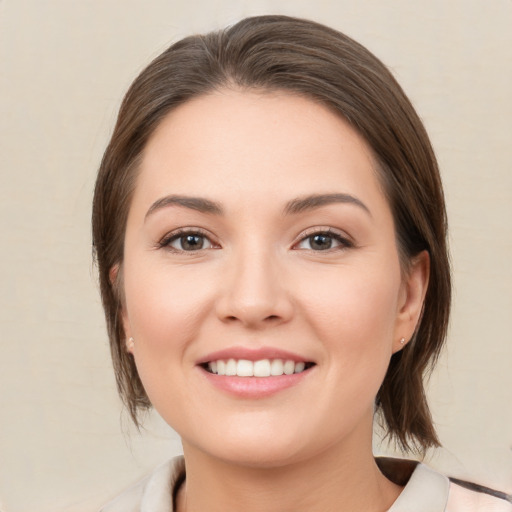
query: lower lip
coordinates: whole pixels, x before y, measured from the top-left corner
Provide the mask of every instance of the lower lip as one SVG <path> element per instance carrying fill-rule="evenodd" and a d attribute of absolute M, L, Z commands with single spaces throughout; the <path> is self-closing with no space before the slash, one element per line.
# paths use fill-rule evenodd
<path fill-rule="evenodd" d="M 309 375 L 313 367 L 296 374 L 267 377 L 249 377 L 227 376 L 221 376 L 209 372 L 204 369 L 199 367 L 206 378 L 211 384 L 222 391 L 240 398 L 255 399 L 268 397 L 286 389 L 297 385 Z"/>

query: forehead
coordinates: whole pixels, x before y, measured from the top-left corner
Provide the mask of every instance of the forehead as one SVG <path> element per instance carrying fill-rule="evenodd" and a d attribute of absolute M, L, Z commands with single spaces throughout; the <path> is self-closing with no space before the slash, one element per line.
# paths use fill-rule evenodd
<path fill-rule="evenodd" d="M 342 118 L 326 107 L 310 99 L 287 93 L 266 93 L 223 90 L 193 99 L 170 112 L 158 126 L 145 148 L 135 194 L 148 201 L 156 196 L 171 193 L 177 194 L 214 195 L 221 200 L 231 192 L 238 194 L 250 193 L 254 197 L 280 200 L 282 195 L 298 196 L 312 193 L 353 192 L 382 195 L 376 177 L 376 166 L 370 149 L 362 137 Z"/>

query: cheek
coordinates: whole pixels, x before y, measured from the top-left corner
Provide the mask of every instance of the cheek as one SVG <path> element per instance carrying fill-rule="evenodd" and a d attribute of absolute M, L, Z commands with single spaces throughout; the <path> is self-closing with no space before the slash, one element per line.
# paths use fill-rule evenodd
<path fill-rule="evenodd" d="M 333 368 L 337 371 L 361 380 L 377 375 L 377 380 L 384 376 L 392 353 L 398 307 L 398 299 L 400 288 L 400 270 L 398 265 L 391 262 L 387 266 L 349 267 L 342 268 L 323 285 L 318 279 L 307 280 L 304 284 L 303 312 L 308 319 L 308 324 L 314 327 L 316 336 L 322 340 Z"/>
<path fill-rule="evenodd" d="M 171 272 L 166 265 L 147 264 L 135 260 L 125 262 L 124 276 L 124 285 L 126 301 L 126 322 L 135 341 L 133 353 L 138 373 L 152 404 L 166 417 L 168 412 L 175 409 L 182 410 L 180 404 L 181 396 L 179 390 L 187 388 L 183 378 L 183 368 L 191 365 L 188 349 L 197 337 L 211 300 L 210 293 L 203 279 L 193 277 L 193 273 L 181 272 Z"/>
<path fill-rule="evenodd" d="M 396 320 L 398 299 L 400 288 L 400 270 L 398 264 L 391 263 L 378 267 L 370 265 L 353 265 L 340 268 L 333 272 L 326 273 L 325 280 L 317 273 L 302 281 L 300 293 L 302 297 L 303 311 L 320 329 L 325 328 L 328 333 L 361 332 L 360 336 L 348 337 L 345 341 L 359 344 L 370 340 L 366 335 L 375 330 L 383 336 L 389 336 Z"/>
<path fill-rule="evenodd" d="M 375 399 L 386 373 L 392 352 L 394 329 L 397 307 L 399 272 L 397 279 L 389 277 L 394 274 L 392 266 L 390 272 L 358 272 L 354 269 L 346 275 L 342 286 L 332 288 L 324 301 L 316 301 L 316 316 L 314 304 L 310 304 L 311 322 L 315 322 L 318 336 L 323 339 L 327 361 L 327 370 L 325 390 L 331 390 L 322 399 L 320 406 L 332 419 L 323 428 L 330 429 L 335 437 L 343 429 L 350 429 L 354 422 L 373 414 Z M 340 418 L 345 418 L 340 425 Z"/>
<path fill-rule="evenodd" d="M 188 331 L 193 325 L 192 319 L 199 312 L 201 304 L 206 299 L 207 291 L 198 276 L 194 278 L 194 273 L 178 272 L 170 272 L 165 263 L 149 264 L 134 259 L 134 262 L 127 262 L 124 273 L 124 283 L 126 300 L 127 316 L 135 336 L 150 338 L 149 333 L 156 335 L 153 339 L 161 339 L 159 334 L 169 336 L 183 330 Z"/>
<path fill-rule="evenodd" d="M 181 362 L 190 343 L 195 339 L 208 309 L 207 305 L 211 303 L 211 293 L 204 280 L 190 272 L 171 272 L 163 265 L 144 265 L 135 261 L 126 263 L 125 275 L 126 321 L 131 334 L 136 341 L 134 355 L 142 380 L 147 373 L 150 379 L 156 374 L 155 370 L 166 373 L 174 366 Z"/>

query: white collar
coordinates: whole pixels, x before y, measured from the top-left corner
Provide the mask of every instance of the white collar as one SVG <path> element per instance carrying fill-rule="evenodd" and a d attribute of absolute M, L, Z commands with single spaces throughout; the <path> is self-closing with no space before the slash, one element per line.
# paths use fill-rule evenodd
<path fill-rule="evenodd" d="M 450 484 L 448 478 L 423 464 L 419 463 L 415 468 L 409 480 L 398 498 L 388 512 L 409 512 L 413 510 L 417 512 L 443 512 L 447 504 Z M 173 510 L 173 492 L 177 481 L 182 478 L 185 469 L 183 456 L 174 458 L 158 467 L 147 480 L 143 493 L 140 506 L 140 512 L 168 512 Z M 395 463 L 399 464 L 403 461 L 397 459 Z"/>

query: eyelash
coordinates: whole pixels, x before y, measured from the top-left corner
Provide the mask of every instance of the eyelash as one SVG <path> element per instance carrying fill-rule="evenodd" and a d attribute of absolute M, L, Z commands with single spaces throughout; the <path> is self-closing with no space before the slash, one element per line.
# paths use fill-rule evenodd
<path fill-rule="evenodd" d="M 179 253 L 183 253 L 196 254 L 201 251 L 214 248 L 220 248 L 211 240 L 211 236 L 205 231 L 199 228 L 182 228 L 168 234 L 161 239 L 157 244 L 157 249 L 166 249 L 172 252 Z M 302 233 L 299 237 L 299 241 L 293 244 L 293 248 L 306 241 L 311 239 L 315 236 L 323 235 L 337 242 L 339 246 L 332 248 L 332 247 L 322 250 L 304 249 L 315 253 L 322 252 L 331 252 L 338 251 L 354 247 L 354 243 L 346 237 L 335 231 L 331 228 L 313 228 Z M 206 240 L 210 243 L 211 247 L 192 250 L 178 249 L 171 246 L 171 243 L 187 236 L 195 236 L 200 237 Z"/>
<path fill-rule="evenodd" d="M 325 252 L 325 253 L 329 252 L 341 251 L 350 248 L 354 247 L 354 243 L 347 237 L 329 227 L 325 228 L 320 228 L 316 227 L 302 233 L 299 237 L 299 241 L 293 245 L 294 247 L 308 240 L 311 240 L 314 236 L 323 235 L 336 241 L 339 245 L 338 247 L 330 248 L 324 250 L 304 249 L 316 253 Z"/>
<path fill-rule="evenodd" d="M 206 249 L 201 248 L 201 249 L 192 250 L 188 251 L 183 249 L 178 249 L 171 246 L 171 243 L 187 236 L 197 236 L 209 241 L 212 246 L 215 246 L 215 243 L 211 241 L 211 236 L 205 231 L 199 228 L 182 228 L 165 235 L 158 243 L 156 248 L 162 249 L 166 249 L 172 252 L 179 253 L 191 253 L 189 254 L 197 253 Z"/>

